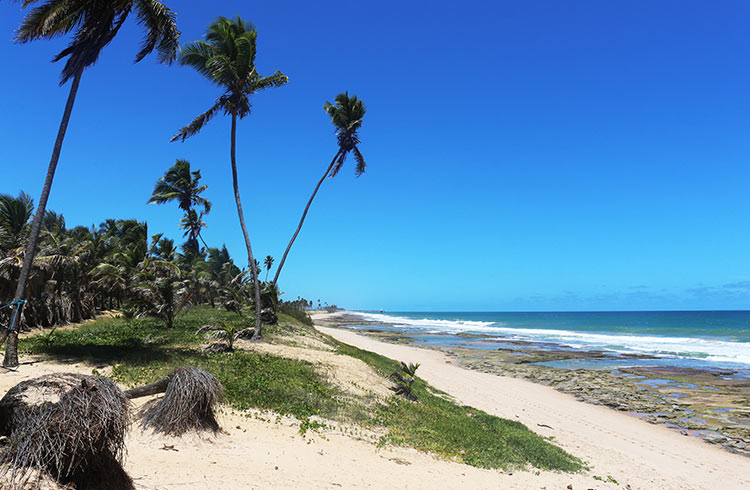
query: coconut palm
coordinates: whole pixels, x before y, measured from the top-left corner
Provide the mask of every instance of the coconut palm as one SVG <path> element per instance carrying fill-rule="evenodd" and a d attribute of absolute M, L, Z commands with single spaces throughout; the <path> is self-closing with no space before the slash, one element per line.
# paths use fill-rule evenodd
<path fill-rule="evenodd" d="M 183 236 L 187 238 L 189 243 L 194 249 L 196 256 L 199 252 L 198 238 L 199 238 L 207 249 L 207 245 L 201 235 L 201 229 L 207 226 L 203 219 L 204 213 L 198 213 L 193 209 L 189 209 L 180 221 L 180 228 L 185 230 Z"/>
<path fill-rule="evenodd" d="M 205 325 L 196 331 L 196 335 L 207 334 L 207 338 L 218 340 L 224 340 L 227 342 L 226 349 L 231 352 L 234 351 L 234 342 L 239 338 L 243 337 L 248 330 L 246 327 L 236 322 L 223 321 L 215 325 Z"/>
<path fill-rule="evenodd" d="M 343 165 L 348 154 L 353 153 L 356 162 L 355 174 L 358 178 L 365 172 L 366 164 L 363 156 L 358 148 L 360 141 L 358 134 L 366 108 L 362 101 L 355 96 L 349 96 L 347 91 L 336 96 L 333 104 L 326 102 L 323 108 L 330 117 L 335 129 L 338 142 L 338 150 L 334 157 L 316 186 L 307 204 L 297 227 L 287 247 L 277 268 L 273 283 L 276 285 L 288 254 L 302 227 L 312 202 L 324 180 L 328 176 L 332 177 L 336 176 Z"/>
<path fill-rule="evenodd" d="M 223 89 L 223 93 L 207 111 L 197 117 L 174 136 L 172 141 L 185 139 L 196 134 L 219 112 L 231 116 L 230 154 L 233 184 L 236 206 L 248 256 L 248 266 L 252 272 L 255 294 L 256 327 L 253 340 L 259 340 L 261 335 L 261 306 L 258 273 L 243 213 L 238 183 L 236 160 L 236 136 L 237 118 L 241 119 L 251 114 L 250 97 L 266 89 L 282 86 L 288 82 L 288 77 L 277 70 L 272 76 L 260 76 L 255 67 L 257 31 L 252 23 L 243 21 L 239 16 L 232 20 L 222 17 L 213 22 L 209 27 L 205 41 L 198 41 L 188 44 L 181 49 L 179 62 L 183 65 L 192 67 L 206 78 Z"/>
<path fill-rule="evenodd" d="M 417 399 L 413 392 L 413 384 L 416 378 L 415 374 L 420 365 L 418 362 L 416 364 L 400 362 L 399 368 L 388 377 L 395 382 L 395 386 L 391 388 L 394 392 L 394 393 L 412 401 L 416 401 Z"/>
<path fill-rule="evenodd" d="M 62 72 L 60 85 L 72 80 L 71 86 L 31 230 L 14 300 L 16 310 L 21 308 L 27 280 L 30 272 L 51 187 L 66 131 L 83 71 L 96 62 L 103 48 L 111 42 L 131 12 L 135 12 L 139 22 L 145 29 L 145 37 L 135 60 L 137 63 L 154 50 L 158 53 L 160 62 L 171 63 L 175 58 L 179 43 L 179 32 L 176 26 L 174 13 L 158 0 L 126 0 L 110 1 L 88 0 L 47 0 L 29 11 L 17 31 L 17 41 L 24 43 L 40 39 L 49 39 L 75 31 L 71 43 L 53 58 L 54 62 L 66 59 Z M 17 331 L 13 330 L 9 336 L 3 366 L 14 367 L 18 365 L 17 344 Z M 22 7 L 28 7 L 41 2 L 38 0 L 23 0 Z"/>
<path fill-rule="evenodd" d="M 200 235 L 201 229 L 207 225 L 202 221 L 202 217 L 210 211 L 212 203 L 200 195 L 207 189 L 207 185 L 200 185 L 201 174 L 199 170 L 191 171 L 189 161 L 177 159 L 174 165 L 168 169 L 164 176 L 158 179 L 148 203 L 162 204 L 172 201 L 177 201 L 179 208 L 186 213 L 180 222 L 180 227 L 185 230 L 185 235 L 188 239 L 188 245 L 197 256 L 199 252 L 198 238 L 205 243 Z M 204 209 L 199 214 L 193 209 L 198 205 Z"/>
<path fill-rule="evenodd" d="M 199 184 L 201 177 L 200 169 L 192 172 L 189 161 L 177 159 L 174 165 L 168 169 L 164 176 L 158 179 L 148 203 L 162 204 L 176 200 L 180 209 L 187 212 L 197 206 L 203 207 L 203 213 L 206 214 L 211 210 L 211 202 L 201 196 L 208 186 Z"/>
<path fill-rule="evenodd" d="M 265 281 L 267 281 L 268 275 L 269 272 L 274 262 L 274 258 L 272 256 L 268 255 L 267 255 L 264 261 L 264 263 L 266 270 L 266 274 Z"/>
<path fill-rule="evenodd" d="M 212 280 L 222 287 L 230 284 L 233 279 L 239 275 L 241 271 L 234 263 L 225 245 L 220 249 L 216 248 L 209 248 L 206 263 Z"/>
<path fill-rule="evenodd" d="M 137 281 L 132 289 L 131 305 L 139 316 L 149 316 L 158 318 L 164 321 L 166 327 L 172 329 L 175 317 L 187 304 L 192 296 L 188 282 L 183 279 L 182 273 L 176 264 L 159 259 L 148 260 L 147 265 L 136 274 Z"/>

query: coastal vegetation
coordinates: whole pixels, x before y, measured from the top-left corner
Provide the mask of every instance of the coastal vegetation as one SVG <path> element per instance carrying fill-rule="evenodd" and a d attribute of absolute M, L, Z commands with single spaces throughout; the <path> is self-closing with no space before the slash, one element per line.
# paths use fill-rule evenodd
<path fill-rule="evenodd" d="M 237 314 L 200 305 L 181 314 L 171 330 L 155 319 L 104 318 L 58 334 L 51 343 L 34 336 L 21 340 L 21 351 L 61 359 L 77 358 L 96 364 L 113 365 L 112 378 L 121 383 L 135 386 L 160 380 L 180 366 L 189 365 L 201 368 L 215 375 L 224 387 L 226 400 L 236 410 L 262 409 L 298 418 L 302 430 L 338 423 L 353 423 L 383 432 L 378 443 L 410 446 L 478 467 L 506 469 L 521 468 L 528 464 L 536 468 L 576 472 L 584 467 L 581 461 L 545 440 L 519 423 L 498 418 L 476 409 L 459 405 L 418 377 L 414 376 L 412 392 L 417 402 L 393 395 L 376 401 L 349 395 L 321 374 L 317 365 L 308 361 L 252 351 L 252 342 L 227 353 L 202 353 L 199 348 L 203 337 L 195 334 L 200 325 L 237 321 Z M 372 368 L 383 381 L 402 364 L 388 358 L 341 343 L 281 313 L 279 323 L 266 331 L 266 340 L 282 345 L 295 340 L 314 338 L 337 355 L 357 358 Z"/>

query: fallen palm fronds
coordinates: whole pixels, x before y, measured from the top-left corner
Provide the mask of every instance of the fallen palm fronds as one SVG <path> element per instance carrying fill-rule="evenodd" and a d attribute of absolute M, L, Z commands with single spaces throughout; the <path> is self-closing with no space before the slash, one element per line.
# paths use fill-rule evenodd
<path fill-rule="evenodd" d="M 208 372 L 194 367 L 179 368 L 162 380 L 124 392 L 111 380 L 100 377 L 69 373 L 50 374 L 22 382 L 12 388 L 0 401 L 0 434 L 9 438 L 9 445 L 0 452 L 0 484 L 2 488 L 25 489 L 48 485 L 51 477 L 61 484 L 73 484 L 77 490 L 108 488 L 112 490 L 133 489 L 133 483 L 122 467 L 121 462 L 125 451 L 124 438 L 130 422 L 130 399 L 160 393 L 164 396 L 147 404 L 141 412 L 143 426 L 169 435 L 180 435 L 190 430 L 220 430 L 213 411 L 224 392 L 220 382 Z"/>
<path fill-rule="evenodd" d="M 10 436 L 10 445 L 0 455 L 1 472 L 10 488 L 23 488 L 33 479 L 39 482 L 45 473 L 63 484 L 72 483 L 78 489 L 100 488 L 104 481 L 109 489 L 133 489 L 132 481 L 123 469 L 121 463 L 125 450 L 124 437 L 129 424 L 129 401 L 122 391 L 109 379 L 92 376 L 65 373 L 48 375 L 20 383 L 10 390 L 0 401 L 0 419 L 4 435 Z"/>
<path fill-rule="evenodd" d="M 215 417 L 214 408 L 223 397 L 223 388 L 220 382 L 211 374 L 201 369 L 193 367 L 185 367 L 176 370 L 164 379 L 146 387 L 138 388 L 126 392 L 126 396 L 133 397 L 156 393 L 164 387 L 164 394 L 162 398 L 149 402 L 141 411 L 141 425 L 165 434 L 179 436 L 191 430 L 207 430 L 215 432 L 220 429 Z"/>

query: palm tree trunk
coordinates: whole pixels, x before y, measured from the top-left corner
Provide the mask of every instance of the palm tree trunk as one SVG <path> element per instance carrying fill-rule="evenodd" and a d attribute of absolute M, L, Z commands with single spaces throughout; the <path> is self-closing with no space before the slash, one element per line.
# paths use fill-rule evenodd
<path fill-rule="evenodd" d="M 204 248 L 205 246 L 207 250 L 208 248 L 208 247 L 205 241 L 200 233 L 198 233 L 198 237 L 204 245 Z"/>
<path fill-rule="evenodd" d="M 282 269 L 288 254 L 302 227 L 310 206 L 320 187 L 340 155 L 341 150 L 338 151 L 331 162 L 323 176 L 317 184 L 305 208 L 297 228 L 288 245 L 278 266 L 273 282 L 274 286 L 276 285 Z"/>
<path fill-rule="evenodd" d="M 237 116 L 232 113 L 231 140 L 231 163 L 235 198 L 240 224 L 247 249 L 248 259 L 248 265 L 251 269 L 255 293 L 255 305 L 256 327 L 251 340 L 261 340 L 261 313 L 260 288 L 257 271 L 249 237 L 244 218 L 239 191 L 236 164 L 236 122 Z"/>
<path fill-rule="evenodd" d="M 42 192 L 37 208 L 27 246 L 14 298 L 14 311 L 19 323 L 21 319 L 21 311 L 23 306 L 20 302 L 24 297 L 26 283 L 28 279 L 36 250 L 42 223 L 46 210 L 46 206 L 65 135 L 82 75 L 80 70 L 73 79 L 68 98 L 60 125 Z M 5 357 L 3 363 L 3 367 L 18 367 L 18 323 L 8 333 Z"/>

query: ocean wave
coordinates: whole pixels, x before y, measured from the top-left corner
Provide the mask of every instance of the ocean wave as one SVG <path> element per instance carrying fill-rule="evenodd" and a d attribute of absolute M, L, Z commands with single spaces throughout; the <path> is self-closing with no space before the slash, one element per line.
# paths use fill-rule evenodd
<path fill-rule="evenodd" d="M 358 312 L 351 312 L 367 320 L 385 323 L 398 327 L 422 331 L 426 333 L 443 333 L 447 334 L 468 333 L 495 334 L 506 340 L 528 341 L 544 344 L 558 344 L 578 349 L 611 351 L 623 354 L 643 354 L 664 357 L 698 359 L 718 363 L 733 363 L 750 365 L 750 343 L 703 338 L 594 333 L 580 332 L 571 330 L 514 328 L 500 323 L 481 321 L 443 320 L 424 318 L 418 319 L 392 315 Z"/>
<path fill-rule="evenodd" d="M 426 330 L 430 333 L 446 333 L 475 332 L 490 333 L 496 331 L 496 328 L 491 326 L 500 324 L 493 322 L 473 321 L 451 320 L 440 320 L 424 318 L 418 319 L 377 313 L 355 312 L 347 312 L 361 317 L 367 320 L 372 321 L 390 324 L 394 326 L 406 326 Z"/>

